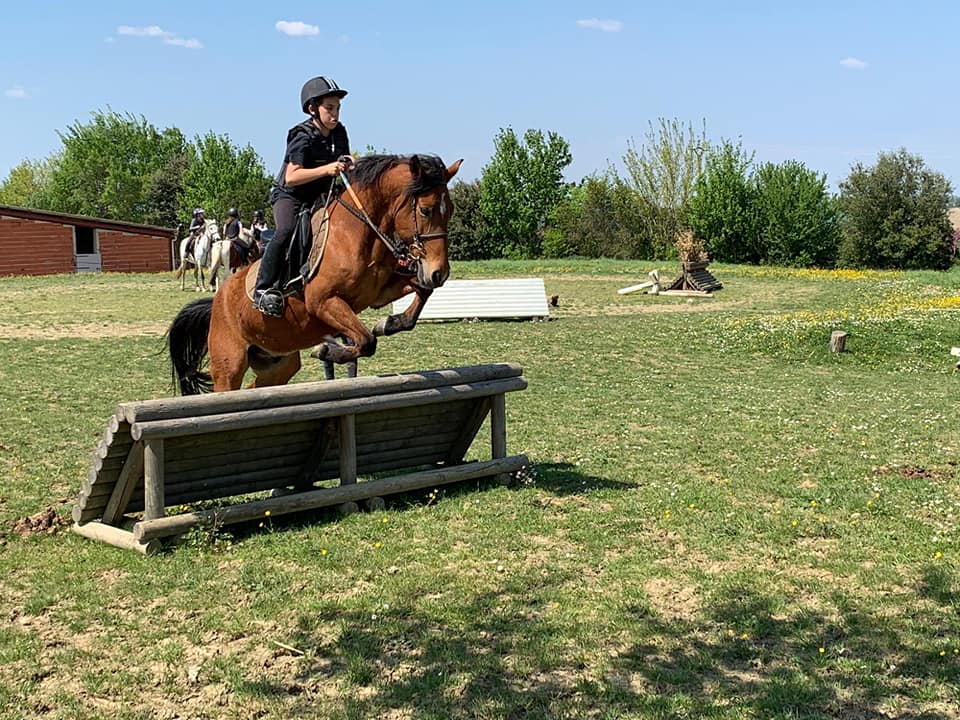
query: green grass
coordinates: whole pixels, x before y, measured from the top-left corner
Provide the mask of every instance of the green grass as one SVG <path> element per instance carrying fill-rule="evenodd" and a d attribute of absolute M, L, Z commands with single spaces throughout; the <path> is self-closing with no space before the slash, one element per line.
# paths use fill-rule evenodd
<path fill-rule="evenodd" d="M 718 265 L 710 268 L 726 287 L 710 299 L 616 295 L 656 266 L 666 278 L 673 264 L 602 261 L 500 262 L 455 264 L 454 277 L 540 276 L 559 301 L 551 322 L 431 323 L 381 342 L 377 357 L 360 364 L 362 374 L 500 361 L 523 364 L 530 386 L 507 399 L 509 447 L 535 462 L 535 478 L 514 489 L 479 483 L 394 498 L 385 511 L 346 517 L 316 513 L 192 535 L 183 546 L 147 559 L 64 533 L 21 538 L 11 531 L 17 519 L 52 506 L 67 517 L 103 424 L 118 402 L 166 396 L 172 391 L 161 337 L 168 321 L 195 294 L 181 293 L 170 276 L 95 275 L 0 279 L 6 314 L 0 321 L 0 614 L 0 718 L 304 717 L 327 718 L 960 718 L 960 521 L 958 381 L 948 349 L 960 343 L 960 273 L 829 273 Z M 848 330 L 848 353 L 829 353 L 830 330 Z M 320 380 L 322 369 L 309 361 L 297 381 Z"/>

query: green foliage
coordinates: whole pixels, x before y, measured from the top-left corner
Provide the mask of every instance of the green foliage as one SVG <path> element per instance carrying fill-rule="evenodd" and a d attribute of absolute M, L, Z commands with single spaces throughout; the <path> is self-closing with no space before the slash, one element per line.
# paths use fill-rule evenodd
<path fill-rule="evenodd" d="M 839 261 L 844 265 L 858 267 L 919 269 L 946 269 L 952 262 L 952 235 L 947 213 L 953 192 L 950 184 L 941 173 L 928 169 L 920 156 L 910 154 L 903 147 L 895 153 L 880 153 L 876 165 L 868 167 L 859 162 L 854 165 L 849 176 L 841 184 L 840 204 L 842 235 Z"/>
<path fill-rule="evenodd" d="M 450 243 L 449 251 L 451 259 L 460 260 L 472 260 L 492 257 L 494 253 L 490 243 L 490 238 L 480 206 L 481 190 L 480 180 L 469 182 L 458 181 L 448 188 L 455 211 L 448 228 Z"/>
<path fill-rule="evenodd" d="M 231 206 L 240 210 L 241 218 L 247 218 L 254 210 L 264 208 L 268 198 L 272 179 L 267 173 L 261 160 L 250 145 L 240 148 L 233 144 L 227 136 L 208 132 L 205 136 L 195 138 L 193 159 L 185 173 L 180 216 L 181 221 L 188 222 L 193 207 L 204 207 L 208 218 L 223 218 Z"/>
<path fill-rule="evenodd" d="M 50 210 L 137 222 L 146 222 L 164 217 L 170 212 L 157 205 L 159 197 L 170 187 L 179 187 L 179 180 L 175 173 L 183 169 L 182 157 L 187 153 L 187 144 L 179 130 L 171 128 L 160 131 L 141 117 L 97 110 L 88 124 L 75 123 L 59 134 L 64 149 L 52 172 L 45 204 Z"/>
<path fill-rule="evenodd" d="M 705 241 L 711 259 L 726 262 L 757 263 L 763 258 L 756 236 L 754 206 L 756 191 L 748 176 L 753 157 L 745 152 L 740 144 L 725 140 L 708 154 L 703 172 L 697 181 L 694 194 L 689 203 L 686 220 L 696 236 Z"/>
<path fill-rule="evenodd" d="M 569 197 L 550 213 L 548 227 L 544 234 L 544 256 L 556 258 L 571 256 L 625 258 L 651 258 L 655 254 L 647 234 L 642 202 L 633 189 L 626 184 L 611 170 L 602 175 L 587 176 L 580 185 L 573 189 Z"/>
<path fill-rule="evenodd" d="M 11 170 L 7 177 L 0 186 L 0 204 L 25 207 L 44 208 L 44 198 L 49 182 L 50 173 L 55 165 L 57 159 L 55 155 L 51 160 L 41 161 L 25 160 Z"/>
<path fill-rule="evenodd" d="M 481 170 L 480 207 L 491 241 L 492 256 L 521 257 L 538 257 L 542 250 L 542 232 L 549 212 L 567 196 L 568 189 L 563 180 L 562 171 L 572 160 L 567 143 L 558 133 L 527 129 L 522 142 L 511 128 L 502 129 L 494 140 L 495 150 L 490 163 Z"/>
<path fill-rule="evenodd" d="M 703 158 L 710 148 L 704 126 L 698 134 L 689 123 L 685 128 L 679 120 L 660 118 L 657 129 L 651 122 L 645 144 L 637 148 L 633 141 L 628 141 L 628 150 L 622 158 L 629 175 L 630 184 L 641 200 L 638 205 L 643 214 L 654 256 L 663 257 L 675 255 L 674 243 L 678 232 L 682 227 L 689 203 L 703 168 Z"/>
<path fill-rule="evenodd" d="M 764 263 L 776 265 L 803 267 L 831 267 L 835 263 L 839 242 L 839 224 L 835 203 L 826 190 L 826 176 L 817 174 L 797 161 L 788 161 L 781 164 L 766 163 L 760 166 L 753 175 L 756 230 Z"/>

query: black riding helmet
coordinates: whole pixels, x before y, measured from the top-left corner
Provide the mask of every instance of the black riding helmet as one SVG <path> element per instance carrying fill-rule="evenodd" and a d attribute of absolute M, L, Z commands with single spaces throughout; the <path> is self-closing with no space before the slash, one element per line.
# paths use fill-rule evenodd
<path fill-rule="evenodd" d="M 264 212 L 261 210 L 257 210 L 253 212 L 253 217 L 256 221 L 256 219 L 260 219 L 260 220 L 264 219 Z"/>
<path fill-rule="evenodd" d="M 301 106 L 304 112 L 309 114 L 308 105 L 311 100 L 318 99 L 328 96 L 335 96 L 339 98 L 345 97 L 348 93 L 346 90 L 341 89 L 333 79 L 322 76 L 317 76 L 307 81 L 304 85 L 301 91 Z"/>
<path fill-rule="evenodd" d="M 238 220 L 239 216 L 239 211 L 235 208 L 230 208 L 227 213 L 228 217 L 237 218 Z"/>

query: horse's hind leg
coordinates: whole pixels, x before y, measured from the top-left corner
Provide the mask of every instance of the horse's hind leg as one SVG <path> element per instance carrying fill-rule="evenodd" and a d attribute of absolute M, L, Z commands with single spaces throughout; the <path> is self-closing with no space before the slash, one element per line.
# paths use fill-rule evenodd
<path fill-rule="evenodd" d="M 256 348 L 250 348 L 247 354 L 249 364 L 256 377 L 249 387 L 262 387 L 284 385 L 298 372 L 301 366 L 300 352 L 296 352 L 285 356 L 270 356 Z"/>

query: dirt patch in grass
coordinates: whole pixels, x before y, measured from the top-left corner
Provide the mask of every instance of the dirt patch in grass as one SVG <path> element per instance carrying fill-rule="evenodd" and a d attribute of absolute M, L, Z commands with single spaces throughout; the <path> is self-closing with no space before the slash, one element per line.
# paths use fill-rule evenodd
<path fill-rule="evenodd" d="M 19 518 L 14 524 L 12 530 L 22 538 L 41 533 L 48 534 L 54 534 L 67 524 L 67 520 L 56 512 L 55 508 L 50 507 L 33 515 Z"/>
<path fill-rule="evenodd" d="M 166 331 L 166 325 L 159 323 L 82 323 L 77 324 L 42 327 L 32 326 L 0 326 L 0 339 L 53 340 L 68 338 L 97 339 L 102 338 L 156 336 L 162 337 Z"/>
<path fill-rule="evenodd" d="M 698 615 L 701 608 L 701 604 L 693 586 L 680 584 L 668 578 L 659 577 L 648 580 L 644 585 L 644 590 L 652 605 L 661 617 L 671 620 L 685 620 Z"/>

